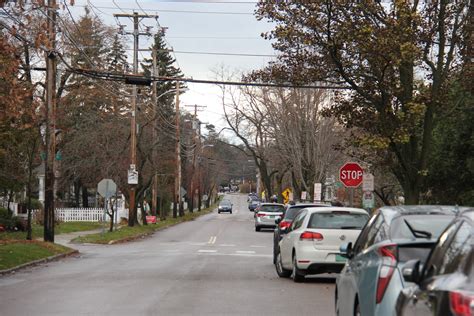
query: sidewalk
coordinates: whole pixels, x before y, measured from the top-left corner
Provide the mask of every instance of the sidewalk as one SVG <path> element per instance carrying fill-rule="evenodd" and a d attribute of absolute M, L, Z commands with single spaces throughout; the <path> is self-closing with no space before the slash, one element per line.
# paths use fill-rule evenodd
<path fill-rule="evenodd" d="M 85 236 L 85 235 L 101 233 L 102 232 L 102 228 L 86 231 L 82 231 L 69 233 L 61 234 L 55 236 L 55 243 L 60 244 L 64 246 L 66 246 L 70 248 L 73 248 L 74 243 L 71 243 L 72 240 L 80 236 Z"/>

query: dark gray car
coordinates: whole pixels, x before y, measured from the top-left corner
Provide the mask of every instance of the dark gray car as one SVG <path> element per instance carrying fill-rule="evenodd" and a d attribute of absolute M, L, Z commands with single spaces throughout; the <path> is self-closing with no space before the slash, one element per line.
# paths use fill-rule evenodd
<path fill-rule="evenodd" d="M 219 215 L 222 212 L 230 212 L 228 213 L 232 214 L 232 208 L 233 204 L 228 200 L 223 200 L 219 203 L 218 210 Z"/>
<path fill-rule="evenodd" d="M 396 309 L 397 315 L 446 316 L 474 315 L 474 209 L 470 209 L 461 213 L 448 227 L 440 237 L 424 266 L 421 261 L 417 259 L 407 262 L 402 271 L 405 282 L 416 282 L 416 285 L 403 289 L 398 297 Z"/>
<path fill-rule="evenodd" d="M 425 262 L 438 237 L 448 225 L 458 212 L 458 208 L 453 206 L 428 206 L 403 206 L 383 207 L 375 212 L 362 231 L 354 245 L 348 244 L 341 246 L 341 254 L 349 259 L 337 279 L 335 296 L 336 300 L 336 314 L 341 315 L 394 315 L 396 302 L 400 291 L 408 285 L 403 280 L 401 271 L 407 261 L 415 258 Z"/>

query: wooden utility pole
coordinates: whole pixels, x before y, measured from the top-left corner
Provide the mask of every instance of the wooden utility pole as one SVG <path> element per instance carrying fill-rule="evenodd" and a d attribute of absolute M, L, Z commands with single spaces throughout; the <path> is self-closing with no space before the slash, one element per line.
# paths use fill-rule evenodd
<path fill-rule="evenodd" d="M 151 216 L 157 216 L 157 207 L 158 185 L 158 179 L 157 156 L 157 143 L 156 145 L 157 139 L 157 82 L 153 81 L 152 85 L 152 89 L 153 115 L 154 121 L 152 133 L 153 141 L 153 170 L 154 174 L 152 184 L 152 191 Z M 156 78 L 158 76 L 157 63 L 157 52 L 154 47 L 152 51 L 153 67 L 153 74 Z"/>
<path fill-rule="evenodd" d="M 45 52 L 46 66 L 46 103 L 45 114 L 46 118 L 45 135 L 45 190 L 44 213 L 44 241 L 54 242 L 54 229 L 55 207 L 55 167 L 56 145 L 55 133 L 56 127 L 56 97 L 55 99 L 57 62 L 56 57 L 56 0 L 48 0 L 47 11 L 47 37 L 48 41 L 47 46 L 48 50 Z"/>
<path fill-rule="evenodd" d="M 130 161 L 128 181 L 129 187 L 129 215 L 128 226 L 134 226 L 137 218 L 136 201 L 136 187 L 138 183 L 137 152 L 137 124 L 136 120 L 137 98 L 137 85 L 133 83 L 131 106 L 131 138 Z M 139 32 L 139 26 L 140 20 L 144 18 L 157 18 L 157 15 L 142 15 L 135 12 L 132 14 L 114 14 L 114 17 L 119 18 L 121 17 L 132 18 L 133 22 L 133 32 L 127 32 L 126 34 L 133 35 L 134 40 L 133 63 L 133 74 L 138 74 L 138 62 L 139 40 L 139 35 L 145 35 L 150 36 L 150 32 Z"/>
<path fill-rule="evenodd" d="M 204 108 L 207 106 L 200 106 L 196 104 L 194 105 L 184 105 L 187 107 L 194 107 L 194 112 L 192 124 L 193 134 L 193 148 L 194 146 L 192 164 L 191 179 L 190 186 L 188 194 L 189 198 L 189 211 L 193 213 L 194 207 L 194 200 L 196 188 L 195 189 L 196 177 L 195 173 L 196 171 L 197 154 L 199 151 L 200 146 L 198 145 L 199 141 L 200 133 L 200 123 L 197 118 L 197 114 L 198 108 Z"/>
<path fill-rule="evenodd" d="M 173 217 L 176 218 L 178 214 L 178 207 L 179 209 L 179 216 L 183 215 L 183 209 L 181 193 L 181 162 L 180 145 L 181 147 L 180 140 L 180 115 L 179 104 L 180 84 L 178 80 L 176 83 L 176 100 L 175 104 L 176 110 L 175 108 L 176 114 L 176 157 L 175 180 L 175 190 L 173 208 Z"/>

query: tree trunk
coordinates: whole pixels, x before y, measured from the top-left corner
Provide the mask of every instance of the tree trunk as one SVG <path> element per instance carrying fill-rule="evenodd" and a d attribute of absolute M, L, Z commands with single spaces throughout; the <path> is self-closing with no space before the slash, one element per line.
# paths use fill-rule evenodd
<path fill-rule="evenodd" d="M 82 186 L 82 207 L 84 208 L 88 208 L 89 206 L 88 195 L 88 191 L 86 187 L 84 186 Z"/>
<path fill-rule="evenodd" d="M 76 207 L 80 207 L 80 196 L 81 186 L 79 178 L 78 180 L 74 181 L 74 206 Z"/>

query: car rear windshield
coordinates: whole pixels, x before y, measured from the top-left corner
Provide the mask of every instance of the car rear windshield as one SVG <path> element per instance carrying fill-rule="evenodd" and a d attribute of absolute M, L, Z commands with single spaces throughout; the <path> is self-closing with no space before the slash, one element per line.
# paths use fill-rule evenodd
<path fill-rule="evenodd" d="M 310 220 L 308 224 L 308 228 L 329 229 L 360 229 L 364 226 L 368 219 L 368 217 L 366 214 L 362 214 L 337 212 L 333 212 L 329 213 L 316 213 L 312 214 Z"/>
<path fill-rule="evenodd" d="M 260 211 L 265 212 L 283 212 L 284 210 L 284 206 L 280 205 L 262 205 L 260 209 Z"/>
<path fill-rule="evenodd" d="M 225 206 L 230 206 L 231 204 L 231 202 L 227 200 L 224 200 L 220 202 L 220 205 Z"/>
<path fill-rule="evenodd" d="M 294 206 L 290 208 L 285 212 L 285 216 L 284 218 L 289 220 L 293 220 L 298 214 L 301 210 L 307 207 L 308 206 Z"/>
<path fill-rule="evenodd" d="M 390 237 L 394 239 L 402 238 L 400 239 L 437 239 L 454 217 L 450 215 L 408 215 L 395 218 L 391 223 L 390 228 Z"/>

